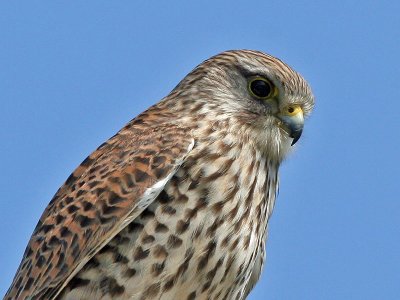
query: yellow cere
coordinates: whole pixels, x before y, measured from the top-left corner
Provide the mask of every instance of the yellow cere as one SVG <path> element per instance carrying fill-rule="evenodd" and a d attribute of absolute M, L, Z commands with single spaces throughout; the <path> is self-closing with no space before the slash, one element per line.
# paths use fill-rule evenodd
<path fill-rule="evenodd" d="M 294 116 L 297 115 L 297 114 L 302 112 L 302 110 L 300 106 L 298 105 L 291 105 L 287 107 L 286 107 L 283 113 L 286 115 L 290 116 Z"/>

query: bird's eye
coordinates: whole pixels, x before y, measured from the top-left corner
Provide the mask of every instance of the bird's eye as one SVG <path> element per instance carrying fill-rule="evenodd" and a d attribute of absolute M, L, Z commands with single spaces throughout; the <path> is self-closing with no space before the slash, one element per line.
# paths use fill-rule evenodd
<path fill-rule="evenodd" d="M 266 79 L 262 77 L 255 77 L 250 80 L 248 86 L 249 91 L 251 95 L 257 98 L 261 99 L 265 99 L 271 97 L 274 93 L 274 87 L 271 82 Z"/>

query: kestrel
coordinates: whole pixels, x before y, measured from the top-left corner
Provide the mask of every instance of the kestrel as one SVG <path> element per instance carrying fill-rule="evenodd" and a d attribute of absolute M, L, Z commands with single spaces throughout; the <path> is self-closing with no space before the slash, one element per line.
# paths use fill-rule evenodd
<path fill-rule="evenodd" d="M 132 120 L 116 134 L 85 159 L 60 188 L 43 213 L 33 233 L 11 286 L 4 299 L 245 299 L 259 278 L 264 261 L 268 220 L 272 212 L 278 187 L 278 167 L 302 133 L 304 118 L 309 115 L 314 105 L 314 99 L 310 87 L 302 77 L 279 59 L 261 52 L 249 50 L 226 51 L 205 61 L 185 77 L 169 95 Z"/>

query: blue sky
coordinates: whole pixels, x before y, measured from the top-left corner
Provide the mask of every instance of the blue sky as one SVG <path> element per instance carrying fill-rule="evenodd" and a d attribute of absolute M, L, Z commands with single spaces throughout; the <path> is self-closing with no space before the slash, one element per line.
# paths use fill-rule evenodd
<path fill-rule="evenodd" d="M 194 67 L 203 60 L 224 50 L 245 48 L 261 50 L 281 58 L 301 73 L 311 84 L 317 100 L 314 113 L 308 121 L 296 152 L 282 165 L 280 192 L 270 224 L 270 233 L 267 245 L 267 264 L 261 280 L 248 299 L 397 299 L 400 294 L 400 225 L 399 168 L 400 54 L 400 5 L 398 1 L 322 1 L 215 1 L 41 1 L 19 2 L 3 1 L 0 5 L 0 215 L 0 296 L 6 291 L 18 266 L 26 244 L 41 213 L 57 189 L 82 159 L 132 118 L 165 95 Z"/>

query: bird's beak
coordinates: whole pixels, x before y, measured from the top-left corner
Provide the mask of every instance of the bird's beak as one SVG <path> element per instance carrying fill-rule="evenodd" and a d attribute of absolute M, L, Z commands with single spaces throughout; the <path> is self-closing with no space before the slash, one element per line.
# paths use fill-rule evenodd
<path fill-rule="evenodd" d="M 277 114 L 278 119 L 283 122 L 279 125 L 284 131 L 288 133 L 289 137 L 293 138 L 291 145 L 293 146 L 300 138 L 303 130 L 304 122 L 304 117 L 302 108 L 298 105 L 289 105 L 281 110 L 281 112 Z"/>

